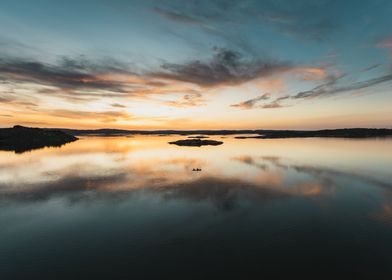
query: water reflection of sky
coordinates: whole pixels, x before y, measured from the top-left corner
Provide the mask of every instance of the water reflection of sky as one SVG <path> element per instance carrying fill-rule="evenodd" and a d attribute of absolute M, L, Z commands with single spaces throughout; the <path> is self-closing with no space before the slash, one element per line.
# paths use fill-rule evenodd
<path fill-rule="evenodd" d="M 243 139 L 224 138 L 224 145 L 213 147 L 177 147 L 166 143 L 181 136 L 138 136 L 132 137 L 87 137 L 59 148 L 47 148 L 21 154 L 0 152 L 0 244 L 0 260 L 9 260 L 5 271 L 13 271 L 11 263 L 18 260 L 25 264 L 35 259 L 33 247 L 48 238 L 51 243 L 48 248 L 60 250 L 80 254 L 85 257 L 99 253 L 96 247 L 99 238 L 110 239 L 113 247 L 126 257 L 140 257 L 155 246 L 167 254 L 188 254 L 189 250 L 211 254 L 209 250 L 197 251 L 207 245 L 231 254 L 234 262 L 237 249 L 246 257 L 260 257 L 257 253 L 249 250 L 254 242 L 260 242 L 258 249 L 276 245 L 282 254 L 292 254 L 284 250 L 284 246 L 318 246 L 320 251 L 327 250 L 324 243 L 335 239 L 339 246 L 352 246 L 355 250 L 368 250 L 372 247 L 383 262 L 379 263 L 382 267 L 388 262 L 387 251 L 392 248 L 392 187 L 390 169 L 392 165 L 392 140 L 293 139 L 277 140 Z M 232 244 L 228 245 L 223 240 L 237 240 L 241 249 Z M 136 250 L 134 255 L 120 248 L 128 246 Z M 343 250 L 343 257 L 350 257 L 353 252 Z M 67 250 L 60 242 L 72 242 Z M 24 253 L 23 257 L 15 255 L 17 250 Z M 193 172 L 192 168 L 201 168 L 202 172 Z M 48 252 L 40 257 L 48 258 Z M 362 257 L 370 260 L 370 254 Z M 88 232 L 95 232 L 92 238 Z M 87 247 L 90 253 L 85 255 Z"/>
<path fill-rule="evenodd" d="M 171 146 L 166 143 L 176 137 L 137 136 L 132 138 L 126 137 L 88 137 L 60 148 L 47 148 L 18 155 L 8 152 L 0 152 L 0 191 L 3 196 L 11 196 L 23 193 L 29 194 L 46 190 L 48 194 L 62 191 L 89 190 L 108 190 L 115 191 L 146 188 L 163 188 L 207 179 L 225 182 L 238 181 L 256 188 L 267 189 L 289 195 L 317 195 L 334 192 L 336 188 L 336 180 L 346 179 L 388 189 L 392 178 L 390 171 L 392 164 L 391 140 L 360 140 L 314 139 L 265 140 L 253 139 L 242 140 L 229 138 L 225 140 L 225 144 L 219 147 L 181 147 Z M 201 168 L 203 172 L 193 172 L 193 168 Z"/>

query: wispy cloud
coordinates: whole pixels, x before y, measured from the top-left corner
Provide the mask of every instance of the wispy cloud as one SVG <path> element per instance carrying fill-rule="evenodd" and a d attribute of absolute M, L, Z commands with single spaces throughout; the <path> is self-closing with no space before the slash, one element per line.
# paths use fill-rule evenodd
<path fill-rule="evenodd" d="M 194 93 L 189 93 L 184 95 L 181 99 L 173 101 L 168 101 L 164 103 L 172 107 L 180 107 L 178 108 L 191 107 L 202 106 L 206 104 L 206 100 L 204 99 L 202 94 L 198 92 L 192 92 Z"/>
<path fill-rule="evenodd" d="M 291 98 L 288 96 L 282 96 L 271 100 L 271 94 L 267 93 L 253 99 L 247 100 L 246 101 L 231 105 L 231 107 L 235 107 L 241 109 L 252 109 L 257 108 L 266 109 L 270 109 L 286 107 L 289 105 L 286 105 L 282 104 L 282 101 Z M 262 102 L 266 100 L 270 100 L 267 102 Z"/>
<path fill-rule="evenodd" d="M 381 66 L 383 64 L 378 63 L 377 64 L 373 64 L 369 66 L 364 68 L 363 70 L 362 68 L 362 72 L 367 72 L 377 68 Z"/>
<path fill-rule="evenodd" d="M 108 123 L 115 122 L 119 120 L 131 120 L 132 116 L 128 113 L 124 111 L 104 111 L 100 112 L 90 111 L 83 111 L 71 110 L 60 109 L 56 110 L 48 111 L 47 114 L 54 117 L 70 119 L 75 118 L 79 118 L 83 120 L 92 120 L 103 123 Z"/>
<path fill-rule="evenodd" d="M 329 81 L 310 90 L 297 93 L 297 94 L 292 97 L 294 99 L 305 99 L 328 96 L 334 95 L 340 93 L 363 89 L 378 85 L 384 83 L 392 81 L 392 74 L 388 74 L 386 75 L 366 80 L 345 85 L 338 85 L 338 81 L 344 76 L 335 77 L 333 78 L 331 77 Z"/>
<path fill-rule="evenodd" d="M 282 104 L 282 100 L 303 100 L 317 98 L 321 98 L 335 95 L 340 93 L 344 93 L 369 88 L 383 83 L 392 82 L 392 74 L 382 75 L 384 76 L 377 77 L 362 81 L 346 84 L 339 84 L 339 81 L 347 75 L 340 74 L 342 75 L 330 75 L 323 84 L 317 86 L 307 91 L 299 92 L 293 95 L 288 95 L 276 98 L 268 103 L 260 104 L 261 100 L 262 101 L 266 99 L 262 96 L 258 97 L 235 104 L 230 106 L 242 109 L 265 108 L 263 109 L 272 108 L 278 108 L 290 106 L 289 104 Z"/>
<path fill-rule="evenodd" d="M 176 22 L 194 25 L 199 25 L 203 27 L 204 23 L 203 21 L 191 16 L 185 14 L 180 12 L 176 12 L 167 10 L 157 7 L 156 7 L 152 9 L 155 13 L 168 19 Z"/>
<path fill-rule="evenodd" d="M 309 40 L 321 41 L 329 38 L 331 34 L 337 29 L 338 23 L 336 19 L 333 22 L 327 12 L 336 12 L 336 3 L 330 0 L 320 1 L 297 1 L 295 2 L 287 0 L 277 1 L 271 0 L 261 1 L 251 0 L 245 2 L 225 1 L 187 2 L 187 6 L 178 1 L 169 2 L 153 8 L 154 12 L 167 19 L 180 24 L 190 24 L 202 27 L 205 31 L 209 32 L 215 30 L 217 36 L 234 39 L 230 31 L 231 30 L 215 29 L 210 28 L 213 23 L 223 23 L 227 22 L 242 23 L 248 22 L 251 18 L 262 22 L 264 26 L 269 26 L 282 33 L 299 38 Z"/>
<path fill-rule="evenodd" d="M 261 101 L 270 99 L 271 95 L 270 93 L 265 93 L 260 96 L 252 99 L 251 99 L 241 102 L 240 103 L 231 105 L 231 107 L 234 107 L 242 109 L 249 109 L 253 108 Z"/>
<path fill-rule="evenodd" d="M 113 106 L 111 107 L 118 108 L 125 108 L 128 107 L 122 104 L 117 103 L 113 103 L 109 105 Z"/>

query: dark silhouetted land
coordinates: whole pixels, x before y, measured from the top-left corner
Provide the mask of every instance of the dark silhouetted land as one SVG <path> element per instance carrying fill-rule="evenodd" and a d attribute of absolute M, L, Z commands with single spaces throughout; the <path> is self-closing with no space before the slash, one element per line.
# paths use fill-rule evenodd
<path fill-rule="evenodd" d="M 195 136 L 188 136 L 188 138 L 195 139 L 202 139 L 209 138 L 209 136 L 197 135 Z"/>
<path fill-rule="evenodd" d="M 147 130 L 131 130 L 109 129 L 86 130 L 68 129 L 57 129 L 69 134 L 77 136 L 78 135 L 120 136 L 137 134 L 146 135 L 160 135 L 164 136 L 171 135 L 180 135 L 184 136 L 197 135 L 218 135 L 222 136 L 229 135 L 244 135 L 235 137 L 238 138 L 260 138 L 264 139 L 273 138 L 284 138 L 307 137 L 327 137 L 350 138 L 358 138 L 383 137 L 392 136 L 392 129 L 360 128 L 347 128 L 345 129 L 315 130 L 316 131 L 291 130 L 155 130 L 151 131 Z"/>
<path fill-rule="evenodd" d="M 70 135 L 62 131 L 49 129 L 31 128 L 20 126 L 15 126 L 12 128 L 6 128 L 0 129 L 0 150 L 14 151 L 17 153 L 22 153 L 30 150 L 37 149 L 45 147 L 58 147 L 70 142 L 76 141 L 78 138 L 72 135 Z"/>
<path fill-rule="evenodd" d="M 250 138 L 263 139 L 292 138 L 321 137 L 352 138 L 392 137 L 392 129 L 354 128 L 310 131 L 290 130 L 156 130 L 152 131 L 146 130 L 131 130 L 109 129 L 86 130 L 68 129 L 63 129 L 31 128 L 20 126 L 15 126 L 12 128 L 6 128 L 0 129 L 0 150 L 5 150 L 14 151 L 18 153 L 34 149 L 53 146 L 59 146 L 77 140 L 77 136 L 119 136 L 146 135 L 177 135 L 188 136 L 189 139 L 170 142 L 170 144 L 175 144 L 181 146 L 190 146 L 219 145 L 223 143 L 219 141 L 203 139 L 213 135 L 225 136 L 230 135 L 236 135 L 235 138 L 242 139 Z"/>
<path fill-rule="evenodd" d="M 260 132 L 259 135 L 251 136 L 239 136 L 235 138 L 241 139 L 248 138 L 268 139 L 281 138 L 296 138 L 319 137 L 324 137 L 347 138 L 360 138 L 383 137 L 392 136 L 392 129 L 379 129 L 357 128 L 353 128 L 349 129 L 338 129 L 328 130 L 306 131 L 282 130 L 268 130 Z"/>
<path fill-rule="evenodd" d="M 180 146 L 198 146 L 198 147 L 206 145 L 212 145 L 214 146 L 223 144 L 223 142 L 219 141 L 211 140 L 193 139 L 186 139 L 184 140 L 179 140 L 171 142 L 168 143 L 170 144 L 174 144 Z"/>

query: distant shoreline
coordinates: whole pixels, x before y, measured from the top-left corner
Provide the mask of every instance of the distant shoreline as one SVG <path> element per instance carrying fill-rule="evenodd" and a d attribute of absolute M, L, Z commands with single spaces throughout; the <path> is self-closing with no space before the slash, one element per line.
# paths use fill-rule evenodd
<path fill-rule="evenodd" d="M 104 129 L 90 130 L 64 129 L 59 128 L 55 129 L 51 128 L 30 128 L 17 125 L 11 128 L 0 128 L 0 150 L 14 151 L 20 153 L 31 150 L 46 147 L 56 147 L 78 140 L 77 136 L 118 136 L 151 135 L 161 136 L 176 135 L 181 136 L 198 135 L 189 139 L 172 142 L 172 144 L 193 146 L 210 145 L 218 145 L 224 143 L 213 140 L 201 140 L 207 136 L 214 136 L 235 135 L 235 139 L 246 139 L 250 138 L 257 139 L 307 138 L 316 137 L 339 138 L 353 138 L 357 139 L 364 138 L 371 138 L 392 137 L 392 129 L 354 128 L 306 131 L 296 130 L 157 130 L 153 131 L 137 130 Z"/>
<path fill-rule="evenodd" d="M 77 129 L 64 129 L 58 128 L 54 130 L 58 130 L 74 136 L 116 136 L 139 135 L 156 135 L 160 136 L 173 135 L 185 136 L 194 135 L 201 135 L 199 136 L 208 135 L 245 135 L 236 138 L 249 138 L 266 139 L 289 138 L 327 137 L 348 138 L 360 138 L 383 137 L 392 136 L 392 129 L 380 128 L 352 128 L 334 129 L 312 130 L 309 131 L 305 130 L 264 130 L 260 129 L 254 130 L 150 130 L 132 130 L 110 129 L 81 130 Z"/>

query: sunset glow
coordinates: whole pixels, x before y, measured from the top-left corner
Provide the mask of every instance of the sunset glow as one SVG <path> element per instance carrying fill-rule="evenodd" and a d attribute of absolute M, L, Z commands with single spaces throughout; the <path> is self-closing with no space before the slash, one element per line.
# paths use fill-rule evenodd
<path fill-rule="evenodd" d="M 392 5 L 389 1 L 301 1 L 297 2 L 287 1 L 232 1 L 202 1 L 198 3 L 185 3 L 181 1 L 131 1 L 113 0 L 64 1 L 58 2 L 45 0 L 31 1 L 16 0 L 0 4 L 0 123 L 3 128 L 17 124 L 30 126 L 76 128 L 171 129 L 307 129 L 353 127 L 392 127 L 392 77 L 391 66 L 392 34 L 390 30 Z"/>

